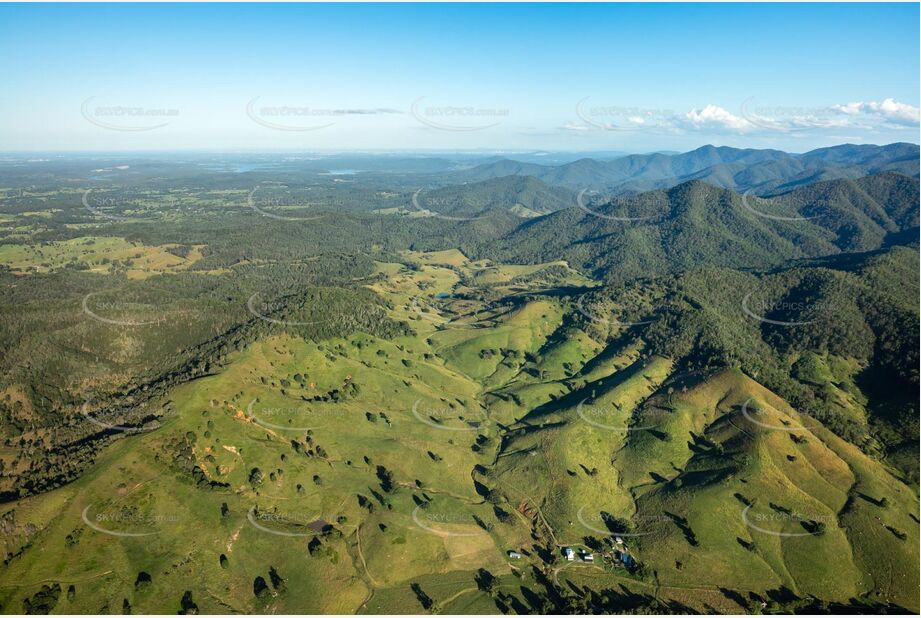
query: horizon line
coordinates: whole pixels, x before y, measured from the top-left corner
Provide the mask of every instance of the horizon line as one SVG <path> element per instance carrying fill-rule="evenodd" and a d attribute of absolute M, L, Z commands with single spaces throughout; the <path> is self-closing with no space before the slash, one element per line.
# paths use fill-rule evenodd
<path fill-rule="evenodd" d="M 667 148 L 640 151 L 609 149 L 423 149 L 321 149 L 303 150 L 281 149 L 240 149 L 196 148 L 178 149 L 174 148 L 133 150 L 52 150 L 45 149 L 25 150 L 0 150 L 0 156 L 35 155 L 63 156 L 70 155 L 159 155 L 163 154 L 242 155 L 339 155 L 352 154 L 381 155 L 390 154 L 421 155 L 451 154 L 466 155 L 484 155 L 517 154 L 540 155 L 596 153 L 603 154 L 617 154 L 625 156 L 659 154 L 683 154 L 709 147 L 716 148 L 728 148 L 736 150 L 755 150 L 784 152 L 788 154 L 805 154 L 812 151 L 844 146 L 867 147 L 885 147 L 903 144 L 921 148 L 921 143 L 906 141 L 897 141 L 886 143 L 866 143 L 842 142 L 803 151 L 790 151 L 777 148 L 765 148 L 743 147 L 706 143 L 688 150 L 671 149 Z"/>

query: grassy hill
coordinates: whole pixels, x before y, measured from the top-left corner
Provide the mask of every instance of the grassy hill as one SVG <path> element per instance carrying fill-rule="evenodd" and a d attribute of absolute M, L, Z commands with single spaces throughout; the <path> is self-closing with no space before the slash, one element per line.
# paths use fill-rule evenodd
<path fill-rule="evenodd" d="M 171 388 L 153 401 L 154 424 L 127 432 L 98 454 L 89 472 L 53 491 L 9 502 L 2 509 L 7 557 L 0 573 L 0 602 L 5 612 L 256 612 L 573 611 L 584 602 L 605 608 L 742 611 L 761 600 L 778 608 L 804 604 L 917 610 L 917 487 L 755 379 L 751 367 L 730 368 L 733 342 L 776 358 L 783 347 L 755 324 L 695 332 L 692 347 L 681 348 L 696 324 L 686 316 L 672 348 L 663 343 L 658 302 L 667 298 L 673 309 L 706 300 L 693 291 L 713 284 L 704 274 L 643 286 L 644 293 L 600 287 L 580 306 L 569 291 L 587 283 L 561 263 L 527 270 L 469 258 L 456 251 L 401 254 L 401 262 L 378 262 L 364 284 L 392 319 L 412 327 L 382 336 L 359 328 L 348 334 L 307 337 L 292 330 L 270 334 L 229 353 L 222 370 Z M 777 367 L 831 389 L 856 411 L 872 415 L 872 398 L 863 397 L 859 375 L 868 359 L 846 360 L 804 339 L 784 343 L 810 364 Z M 907 269 L 908 249 L 866 259 L 845 274 L 858 282 Z M 559 288 L 521 277 L 553 266 L 564 270 Z M 592 552 L 595 562 L 568 562 L 560 553 L 565 546 Z M 610 557 L 618 546 L 633 558 L 631 566 Z M 728 284 L 756 282 L 756 276 L 738 273 Z M 112 422 L 91 407 L 87 413 L 99 422 Z M 776 289 L 790 281 L 780 272 Z"/>

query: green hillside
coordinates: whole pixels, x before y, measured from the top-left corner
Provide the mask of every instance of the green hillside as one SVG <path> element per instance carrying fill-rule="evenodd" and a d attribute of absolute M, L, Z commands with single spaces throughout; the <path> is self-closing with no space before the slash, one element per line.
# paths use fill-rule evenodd
<path fill-rule="evenodd" d="M 707 147 L 683 155 L 653 154 L 545 165 L 479 157 L 325 156 L 301 162 L 246 157 L 239 171 L 201 171 L 215 162 L 134 159 L 118 174 L 107 157 L 0 165 L 0 336 L 0 507 L 4 561 L 0 571 L 2 613 L 434 613 L 918 613 L 919 333 L 918 180 L 902 168 L 917 160 L 917 146 L 896 144 L 885 147 L 842 146 L 803 154 Z M 591 191 L 569 185 L 617 172 L 624 182 Z"/>
<path fill-rule="evenodd" d="M 795 383 L 829 385 L 857 424 L 876 417 L 874 398 L 864 391 L 858 374 L 880 361 L 870 344 L 868 357 L 845 358 L 829 343 L 781 338 L 741 319 L 727 319 L 706 330 L 688 314 L 657 312 L 663 298 L 672 312 L 692 303 L 709 312 L 695 285 L 714 291 L 712 273 L 730 286 L 757 283 L 755 275 L 698 272 L 643 286 L 644 293 L 600 287 L 581 305 L 572 295 L 521 280 L 522 270 L 446 252 L 401 254 L 401 262 L 378 262 L 364 289 L 377 296 L 390 319 L 412 326 L 377 334 L 361 328 L 346 336 L 270 334 L 229 353 L 220 371 L 170 388 L 153 400 L 154 425 L 126 433 L 99 452 L 89 470 L 62 488 L 10 502 L 4 508 L 7 559 L 0 575 L 0 599 L 4 612 L 273 612 L 568 611 L 588 601 L 605 608 L 743 612 L 753 603 L 917 610 L 917 484 L 842 438 L 825 417 L 802 414 L 760 380 L 783 370 Z M 908 249 L 871 258 L 840 276 L 880 287 L 918 254 Z M 776 290 L 804 275 L 778 272 L 763 278 Z M 565 546 L 592 553 L 593 563 L 565 560 Z M 749 365 L 760 354 L 767 358 L 763 375 Z M 91 406 L 86 413 L 101 423 L 114 421 Z M 732 346 L 752 347 L 747 358 Z M 585 284 L 572 272 L 568 284 Z M 620 310 L 623 293 L 633 300 Z"/>

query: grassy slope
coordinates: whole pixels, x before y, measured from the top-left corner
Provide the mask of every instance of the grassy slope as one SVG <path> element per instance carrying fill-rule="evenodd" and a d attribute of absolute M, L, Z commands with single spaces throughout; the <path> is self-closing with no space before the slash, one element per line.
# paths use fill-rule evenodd
<path fill-rule="evenodd" d="M 387 279 L 370 286 L 392 302 L 392 316 L 409 321 L 417 335 L 385 341 L 364 334 L 316 343 L 283 337 L 264 340 L 237 354 L 224 372 L 184 385 L 170 393 L 173 413 L 159 430 L 120 441 L 103 453 L 90 473 L 63 489 L 15 503 L 7 525 L 7 551 L 31 544 L 0 572 L 0 604 L 11 614 L 44 583 L 61 582 L 65 591 L 54 612 L 118 612 L 127 597 L 135 612 L 176 613 L 183 590 L 190 590 L 201 612 L 410 612 L 422 609 L 409 584 L 418 583 L 442 611 L 495 612 L 495 603 L 475 587 L 473 572 L 482 567 L 500 577 L 499 589 L 514 594 L 531 584 L 527 559 L 515 564 L 505 558 L 507 549 L 532 549 L 534 532 L 557 545 L 576 544 L 605 526 L 604 512 L 628 520 L 639 535 L 629 544 L 645 570 L 637 577 L 589 566 L 567 567 L 560 579 L 651 594 L 657 573 L 660 596 L 699 608 L 740 609 L 719 587 L 758 592 L 785 586 L 799 594 L 841 601 L 877 589 L 880 599 L 917 609 L 917 496 L 880 466 L 739 372 L 678 374 L 669 359 L 643 356 L 640 344 L 605 348 L 565 320 L 566 306 L 554 297 L 522 298 L 501 306 L 487 300 L 510 290 L 490 287 L 483 302 L 435 296 L 466 291 L 461 281 L 495 265 L 471 262 L 458 252 L 406 255 L 419 269 L 378 263 Z M 803 533 L 800 515 L 826 523 L 823 534 L 782 537 L 754 530 L 741 518 L 744 505 L 735 493 L 750 501 L 759 525 L 777 532 Z M 286 583 L 261 600 L 253 596 L 254 577 L 269 578 L 274 567 Z M 331 523 L 340 533 L 322 537 L 320 550 L 306 551 L 316 520 Z M 197 488 L 185 456 L 227 489 Z M 473 481 L 494 489 L 500 506 L 513 516 L 503 523 Z M 834 374 L 840 387 L 848 369 L 829 357 L 815 367 Z M 113 536 L 93 529 L 81 516 L 86 508 L 89 522 L 114 532 L 156 533 L 140 537 Z M 390 470 L 395 488 L 383 492 L 376 466 Z M 150 587 L 135 591 L 134 580 L 141 570 L 153 576 Z M 740 406 L 749 400 L 758 425 L 742 415 Z M 310 401 L 338 390 L 338 401 Z M 262 471 L 262 483 L 249 482 L 254 467 Z M 685 520 L 696 546 L 675 522 Z M 513 565 L 526 571 L 521 580 L 511 574 Z M 471 448 L 479 435 L 486 441 L 478 452 Z M 65 594 L 71 582 L 77 590 L 72 602 Z M 470 474 L 479 465 L 487 474 Z"/>

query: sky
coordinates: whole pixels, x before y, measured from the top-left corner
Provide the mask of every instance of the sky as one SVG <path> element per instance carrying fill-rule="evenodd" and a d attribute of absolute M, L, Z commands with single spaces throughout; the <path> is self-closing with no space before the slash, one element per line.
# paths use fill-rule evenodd
<path fill-rule="evenodd" d="M 0 151 L 444 151 L 685 151 L 707 144 L 803 151 L 832 144 L 919 142 L 919 4 L 910 4 L 217 4 L 0 4 Z"/>

